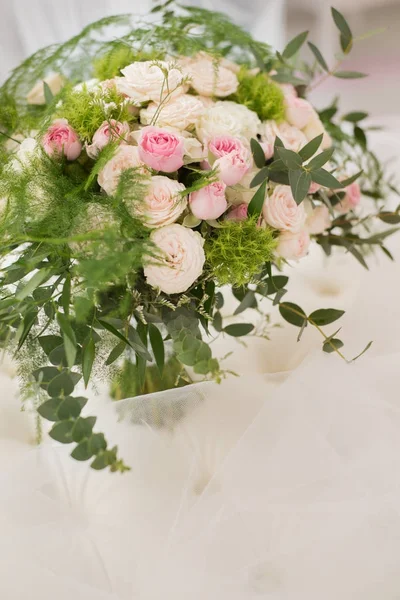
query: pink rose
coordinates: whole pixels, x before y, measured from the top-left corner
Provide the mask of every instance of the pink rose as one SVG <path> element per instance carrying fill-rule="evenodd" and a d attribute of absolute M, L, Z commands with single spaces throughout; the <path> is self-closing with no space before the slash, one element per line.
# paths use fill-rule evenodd
<path fill-rule="evenodd" d="M 244 203 L 235 207 L 226 214 L 225 219 L 227 220 L 242 221 L 247 219 L 248 213 L 248 205 Z"/>
<path fill-rule="evenodd" d="M 306 221 L 306 227 L 307 231 L 311 234 L 317 235 L 323 233 L 327 229 L 331 227 L 332 220 L 328 209 L 326 205 L 320 205 L 312 209 Z"/>
<path fill-rule="evenodd" d="M 216 219 L 222 215 L 227 208 L 227 202 L 225 194 L 226 185 L 222 182 L 218 181 L 202 188 L 199 190 L 191 193 L 189 199 L 190 208 L 195 217 L 204 220 L 211 220 Z"/>
<path fill-rule="evenodd" d="M 156 228 L 175 223 L 187 206 L 187 198 L 184 194 L 185 190 L 185 186 L 181 183 L 166 176 L 158 176 L 151 177 L 147 187 L 147 193 L 142 202 L 126 202 L 127 208 L 134 217 L 142 219 L 145 225 L 149 228 Z"/>
<path fill-rule="evenodd" d="M 232 152 L 216 160 L 213 167 L 218 169 L 220 179 L 227 185 L 230 186 L 236 185 L 244 176 L 246 174 L 250 167 L 248 159 L 239 152 Z"/>
<path fill-rule="evenodd" d="M 289 231 L 294 233 L 300 231 L 305 221 L 306 216 L 303 203 L 298 206 L 293 197 L 290 187 L 285 185 L 277 185 L 270 196 L 264 204 L 263 211 L 264 218 L 269 225 L 277 230 Z"/>
<path fill-rule="evenodd" d="M 123 143 L 130 130 L 127 122 L 120 122 L 112 119 L 109 121 L 104 121 L 92 137 L 92 144 L 86 146 L 86 150 L 89 157 L 95 159 L 101 150 L 112 140 L 119 140 Z"/>
<path fill-rule="evenodd" d="M 241 141 L 237 138 L 227 135 L 215 137 L 209 142 L 209 149 L 212 154 L 218 158 L 220 158 L 232 152 L 244 152 L 245 148 Z"/>
<path fill-rule="evenodd" d="M 266 160 L 268 160 L 272 158 L 274 154 L 274 144 L 267 142 L 260 142 L 260 146 L 261 146 L 264 152 Z"/>
<path fill-rule="evenodd" d="M 139 169 L 140 173 L 144 174 L 149 173 L 142 161 L 140 160 L 138 148 L 136 146 L 132 146 L 125 144 L 118 147 L 115 153 L 109 161 L 105 165 L 98 175 L 98 183 L 108 195 L 113 195 L 117 189 L 121 173 L 126 170 L 134 168 Z"/>
<path fill-rule="evenodd" d="M 313 194 L 317 192 L 321 187 L 321 185 L 315 182 L 312 182 L 310 185 L 308 192 L 309 194 Z"/>
<path fill-rule="evenodd" d="M 142 161 L 148 166 L 156 170 L 166 172 L 174 172 L 183 166 L 184 146 L 184 138 L 161 128 L 147 126 L 142 129 L 138 142 L 139 151 L 139 155 Z"/>
<path fill-rule="evenodd" d="M 357 207 L 361 200 L 361 192 L 359 184 L 357 182 L 353 182 L 343 190 L 339 190 L 347 192 L 343 199 L 334 206 L 335 210 L 343 214 L 344 214 Z"/>
<path fill-rule="evenodd" d="M 67 119 L 56 119 L 48 129 L 42 139 L 43 148 L 47 154 L 51 157 L 55 155 L 60 156 L 65 155 L 66 159 L 71 161 L 77 159 L 82 150 L 82 145 L 77 134 L 74 130 L 68 123 Z"/>
<path fill-rule="evenodd" d="M 307 255 L 310 242 L 310 237 L 307 231 L 303 230 L 297 233 L 285 232 L 280 235 L 278 240 L 277 253 L 278 255 L 287 260 L 298 260 Z"/>
<path fill-rule="evenodd" d="M 309 122 L 313 117 L 315 112 L 312 106 L 308 101 L 293 95 L 285 95 L 286 119 L 289 124 L 299 129 L 306 127 Z"/>

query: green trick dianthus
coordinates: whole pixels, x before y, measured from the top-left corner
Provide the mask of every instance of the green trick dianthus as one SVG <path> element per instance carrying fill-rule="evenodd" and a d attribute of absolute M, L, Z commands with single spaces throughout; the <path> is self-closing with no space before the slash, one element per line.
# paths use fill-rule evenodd
<path fill-rule="evenodd" d="M 246 106 L 251 110 L 257 113 L 259 117 L 262 121 L 269 120 L 281 121 L 284 117 L 284 95 L 281 89 L 276 83 L 269 79 L 265 73 L 259 73 L 253 76 L 247 69 L 243 68 L 238 74 L 239 86 L 237 91 L 230 99 Z"/>
<path fill-rule="evenodd" d="M 242 221 L 225 221 L 220 228 L 213 230 L 212 234 L 206 239 L 205 250 L 208 266 L 220 285 L 230 284 L 235 287 L 239 287 L 254 281 L 264 263 L 272 259 L 277 243 L 273 230 L 268 227 L 257 227 L 257 219 L 253 217 Z"/>

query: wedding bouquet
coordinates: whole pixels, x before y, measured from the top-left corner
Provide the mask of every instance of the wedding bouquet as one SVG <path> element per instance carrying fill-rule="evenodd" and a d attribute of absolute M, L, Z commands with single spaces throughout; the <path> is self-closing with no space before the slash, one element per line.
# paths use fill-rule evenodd
<path fill-rule="evenodd" d="M 39 414 L 54 423 L 49 435 L 62 443 L 74 443 L 73 458 L 91 461 L 92 468 L 122 471 L 127 468 L 102 433 L 95 432 L 95 417 L 81 415 L 87 398 L 72 394 L 81 378 L 86 386 L 98 376 L 110 380 L 121 397 L 122 374 L 128 375 L 131 394 L 184 385 L 196 377 L 220 380 L 225 371 L 213 355 L 208 341 L 218 335 L 245 336 L 254 331 L 251 323 L 224 324 L 220 310 L 224 301 L 222 286 L 229 286 L 239 303 L 236 314 L 256 306 L 260 298 L 271 298 L 285 320 L 302 330 L 308 325 L 318 328 L 323 337 L 323 351 L 341 354 L 342 341 L 320 329 L 341 317 L 343 310 L 323 308 L 307 315 L 298 305 L 283 301 L 289 278 L 280 272 L 286 262 L 298 261 L 307 254 L 310 244 L 319 244 L 328 256 L 334 246 L 342 246 L 366 268 L 365 255 L 377 248 L 390 255 L 383 242 L 391 232 L 373 223 L 400 223 L 400 213 L 383 210 L 386 193 L 392 187 L 375 155 L 369 149 L 361 123 L 368 115 L 356 111 L 338 118 L 337 102 L 319 114 L 304 96 L 324 77 L 357 78 L 365 75 L 329 67 L 315 44 L 307 42 L 314 59 L 311 66 L 298 58 L 309 32 L 301 33 L 280 53 L 257 41 L 221 14 L 191 7 L 173 6 L 171 1 L 155 7 L 146 23 L 127 16 L 104 19 L 87 27 L 80 35 L 63 44 L 42 49 L 16 69 L 0 90 L 1 169 L 0 174 L 2 276 L 0 286 L 0 338 L 3 347 L 17 358 L 26 395 L 34 398 Z M 344 59 L 353 45 L 353 34 L 342 15 L 333 9 Z"/>

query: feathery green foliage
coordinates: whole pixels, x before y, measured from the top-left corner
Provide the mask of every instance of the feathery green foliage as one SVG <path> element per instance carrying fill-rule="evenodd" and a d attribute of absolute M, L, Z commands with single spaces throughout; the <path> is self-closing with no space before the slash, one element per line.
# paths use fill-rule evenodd
<path fill-rule="evenodd" d="M 93 67 L 93 76 L 102 81 L 113 78 L 120 75 L 121 69 L 136 61 L 161 60 L 165 54 L 157 51 L 144 51 L 136 50 L 126 43 L 122 42 L 118 42 L 102 56 L 95 60 Z"/>
<path fill-rule="evenodd" d="M 282 91 L 278 85 L 268 78 L 266 74 L 262 72 L 255 75 L 250 74 L 247 69 L 242 68 L 238 75 L 239 85 L 237 92 L 229 98 L 230 99 L 246 106 L 251 110 L 257 113 L 261 120 L 272 120 L 279 121 L 283 120 L 285 112 L 284 103 L 284 96 Z"/>
<path fill-rule="evenodd" d="M 221 285 L 229 284 L 235 287 L 240 287 L 251 282 L 259 273 L 264 263 L 268 262 L 272 259 L 277 242 L 272 229 L 257 226 L 257 218 L 253 217 L 239 222 L 233 221 L 227 221 L 222 224 L 221 228 L 215 229 L 212 234 L 206 239 L 205 250 L 208 266 L 212 274 Z"/>

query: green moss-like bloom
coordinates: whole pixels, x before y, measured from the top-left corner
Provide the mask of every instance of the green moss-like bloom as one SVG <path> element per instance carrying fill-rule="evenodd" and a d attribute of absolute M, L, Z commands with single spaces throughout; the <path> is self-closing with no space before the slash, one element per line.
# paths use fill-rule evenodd
<path fill-rule="evenodd" d="M 239 86 L 237 91 L 230 99 L 246 106 L 258 114 L 259 118 L 263 121 L 268 120 L 282 121 L 284 118 L 285 111 L 284 106 L 284 95 L 281 89 L 276 83 L 269 79 L 265 73 L 259 73 L 255 76 L 250 74 L 247 69 L 243 69 L 238 73 Z"/>
<path fill-rule="evenodd" d="M 121 43 L 115 46 L 109 51 L 94 62 L 93 71 L 93 76 L 102 81 L 121 75 L 120 71 L 130 64 L 136 61 L 158 60 L 162 58 L 161 54 L 157 51 L 149 52 L 135 50 L 125 44 Z"/>
<path fill-rule="evenodd" d="M 268 227 L 257 227 L 257 218 L 253 217 L 243 221 L 225 221 L 221 228 L 213 230 L 213 234 L 206 239 L 205 250 L 208 266 L 220 285 L 230 284 L 236 288 L 247 284 L 254 280 L 260 271 L 264 263 L 272 259 L 277 243 L 273 230 Z"/>

